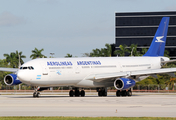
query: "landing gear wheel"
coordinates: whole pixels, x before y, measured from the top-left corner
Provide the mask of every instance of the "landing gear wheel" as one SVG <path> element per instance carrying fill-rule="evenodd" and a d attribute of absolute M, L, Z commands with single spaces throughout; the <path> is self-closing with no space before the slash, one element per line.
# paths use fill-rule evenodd
<path fill-rule="evenodd" d="M 98 92 L 98 96 L 102 96 L 102 91 L 101 88 Z"/>
<path fill-rule="evenodd" d="M 33 97 L 39 97 L 40 92 L 39 94 L 39 92 L 34 92 L 33 95 Z"/>
<path fill-rule="evenodd" d="M 117 90 L 116 92 L 116 96 L 119 97 L 120 97 L 121 93 L 120 90 Z"/>
<path fill-rule="evenodd" d="M 69 96 L 72 97 L 74 96 L 74 91 L 72 90 L 69 91 Z"/>
<path fill-rule="evenodd" d="M 126 90 L 122 90 L 121 92 L 121 96 L 124 97 L 128 96 L 127 95 L 127 94 Z"/>
<path fill-rule="evenodd" d="M 36 92 L 34 92 L 33 95 L 33 97 L 36 97 Z"/>
<path fill-rule="evenodd" d="M 79 90 L 75 90 L 75 97 L 79 97 L 80 93 Z"/>
<path fill-rule="evenodd" d="M 85 91 L 83 90 L 82 89 L 80 95 L 81 93 L 81 97 L 84 97 L 85 95 Z"/>
<path fill-rule="evenodd" d="M 38 91 L 37 93 L 37 97 L 39 97 L 40 93 Z"/>
<path fill-rule="evenodd" d="M 127 96 L 130 96 L 128 97 L 132 96 L 132 91 L 130 90 L 127 91 Z"/>
<path fill-rule="evenodd" d="M 107 96 L 107 92 L 104 90 L 102 90 L 102 96 Z"/>

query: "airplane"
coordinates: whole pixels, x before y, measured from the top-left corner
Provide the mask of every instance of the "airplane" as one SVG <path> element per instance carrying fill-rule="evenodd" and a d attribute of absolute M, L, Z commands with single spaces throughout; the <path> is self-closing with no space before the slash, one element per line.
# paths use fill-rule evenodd
<path fill-rule="evenodd" d="M 73 87 L 69 92 L 69 96 L 71 97 L 75 96 L 76 97 L 80 96 L 84 97 L 85 93 L 84 88 L 96 88 L 99 96 L 107 96 L 107 87 L 111 87 L 113 86 L 117 89 L 116 94 L 117 97 L 124 96 L 132 96 L 132 91 L 131 89 L 137 82 L 142 80 L 149 76 L 157 77 L 156 74 L 161 74 L 165 73 L 174 76 L 174 72 L 176 72 L 176 68 L 162 68 L 163 65 L 169 62 L 174 62 L 175 60 L 171 60 L 165 56 L 164 58 L 164 53 L 167 34 L 169 21 L 170 17 L 163 17 L 156 32 L 152 42 L 149 49 L 143 56 L 133 57 L 93 57 L 71 58 L 40 58 L 29 61 L 23 64 L 19 69 L 11 68 L 0 68 L 0 71 L 9 71 L 14 73 L 5 76 L 4 81 L 6 85 L 17 85 L 21 83 L 24 83 L 31 86 L 39 86 L 34 90 L 33 97 L 39 97 L 40 91 L 48 89 L 49 87 L 68 86 Z M 83 90 L 79 90 L 80 87 Z"/>

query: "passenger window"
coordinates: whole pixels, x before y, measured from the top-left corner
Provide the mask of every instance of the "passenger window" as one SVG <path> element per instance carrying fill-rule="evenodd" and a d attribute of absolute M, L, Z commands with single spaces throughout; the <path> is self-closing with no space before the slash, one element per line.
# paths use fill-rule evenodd
<path fill-rule="evenodd" d="M 31 70 L 31 67 L 28 67 L 29 70 Z"/>
<path fill-rule="evenodd" d="M 20 69 L 23 69 L 23 67 L 20 67 Z"/>

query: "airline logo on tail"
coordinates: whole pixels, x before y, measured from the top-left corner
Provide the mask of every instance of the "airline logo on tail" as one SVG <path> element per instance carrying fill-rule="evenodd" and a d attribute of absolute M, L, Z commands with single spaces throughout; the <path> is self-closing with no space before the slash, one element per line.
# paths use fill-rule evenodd
<path fill-rule="evenodd" d="M 161 40 L 164 36 L 159 36 L 161 37 L 156 37 L 157 41 L 156 39 L 155 42 L 163 42 L 165 41 Z"/>

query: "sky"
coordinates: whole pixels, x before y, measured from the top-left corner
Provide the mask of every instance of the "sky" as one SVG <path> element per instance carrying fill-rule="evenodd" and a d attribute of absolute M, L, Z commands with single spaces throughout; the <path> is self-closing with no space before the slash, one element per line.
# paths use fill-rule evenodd
<path fill-rule="evenodd" d="M 48 57 L 51 56 L 50 53 L 54 53 L 54 57 L 60 58 L 66 56 L 67 53 L 74 55 L 72 56 L 82 57 L 84 53 L 90 53 L 94 49 L 99 48 L 104 48 L 106 43 L 110 44 L 115 43 L 115 12 L 141 12 L 164 11 L 176 11 L 176 0 L 0 0 L 0 59 L 5 59 L 4 54 L 9 54 L 17 50 L 22 52 L 28 58 L 22 59 L 26 62 L 31 60 L 30 56 L 35 48 L 40 49 L 44 48 L 43 54 Z"/>

